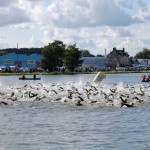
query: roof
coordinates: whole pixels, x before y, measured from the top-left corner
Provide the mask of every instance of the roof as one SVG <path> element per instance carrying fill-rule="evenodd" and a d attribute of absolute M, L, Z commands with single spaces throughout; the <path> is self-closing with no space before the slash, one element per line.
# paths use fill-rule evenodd
<path fill-rule="evenodd" d="M 80 59 L 84 61 L 83 62 L 82 66 L 86 66 L 97 67 L 105 67 L 106 65 L 106 58 L 104 57 L 83 57 Z"/>

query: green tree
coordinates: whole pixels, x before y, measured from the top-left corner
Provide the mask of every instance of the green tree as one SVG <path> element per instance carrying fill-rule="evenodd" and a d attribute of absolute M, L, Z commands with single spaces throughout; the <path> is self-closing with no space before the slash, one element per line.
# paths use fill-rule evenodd
<path fill-rule="evenodd" d="M 99 54 L 98 53 L 97 57 L 105 57 L 103 55 Z"/>
<path fill-rule="evenodd" d="M 95 56 L 91 54 L 88 50 L 81 50 L 81 53 L 82 57 L 95 57 Z"/>
<path fill-rule="evenodd" d="M 48 71 L 54 71 L 57 66 L 62 66 L 63 64 L 63 55 L 65 50 L 65 46 L 62 41 L 56 40 L 52 43 L 49 43 L 48 45 L 43 48 L 42 53 L 43 57 L 41 61 L 41 65 L 43 69 L 44 68 L 46 71 L 48 68 Z"/>
<path fill-rule="evenodd" d="M 143 51 L 138 52 L 135 56 L 134 58 L 141 59 L 150 59 L 150 49 L 144 48 L 143 47 Z"/>
<path fill-rule="evenodd" d="M 19 49 L 15 48 L 6 48 L 8 49 L 3 49 L 0 51 L 0 55 L 11 53 L 15 53 L 14 52 L 17 54 L 25 54 L 30 55 L 35 53 L 40 54 L 41 54 L 42 50 L 42 48 L 17 48 Z"/>
<path fill-rule="evenodd" d="M 73 70 L 77 67 L 80 67 L 82 65 L 83 61 L 81 59 L 80 61 L 81 55 L 81 50 L 80 52 L 78 48 L 76 48 L 76 44 L 73 45 L 69 45 L 66 50 L 64 54 L 64 66 L 71 71 L 75 71 Z"/>

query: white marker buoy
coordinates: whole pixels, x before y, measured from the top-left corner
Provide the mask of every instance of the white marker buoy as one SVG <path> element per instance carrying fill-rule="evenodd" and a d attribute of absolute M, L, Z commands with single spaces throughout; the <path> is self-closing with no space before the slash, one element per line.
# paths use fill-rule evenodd
<path fill-rule="evenodd" d="M 100 83 L 105 77 L 106 79 L 106 74 L 99 71 L 96 75 L 94 79 L 93 80 L 94 83 Z"/>

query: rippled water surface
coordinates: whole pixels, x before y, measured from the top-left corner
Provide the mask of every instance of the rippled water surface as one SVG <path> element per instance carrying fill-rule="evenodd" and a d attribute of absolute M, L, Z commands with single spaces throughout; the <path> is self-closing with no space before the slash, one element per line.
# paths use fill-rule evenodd
<path fill-rule="evenodd" d="M 131 108 L 109 107 L 100 107 L 102 106 L 95 107 L 95 104 L 92 104 L 79 107 L 75 106 L 74 103 L 62 103 L 46 101 L 25 101 L 15 102 L 13 104 L 4 106 L 5 105 L 0 106 L 0 150 L 38 150 L 53 149 L 76 150 L 80 149 L 85 150 L 91 149 L 98 150 L 102 149 L 105 150 L 111 149 L 118 150 L 128 150 L 132 149 L 137 150 L 150 150 L 150 127 L 149 129 L 150 121 L 150 105 L 149 101 L 142 103 L 136 107 Z M 39 82 L 46 86 L 46 85 L 55 83 L 53 84 L 67 85 L 71 84 L 75 86 L 78 82 L 78 88 L 82 87 L 87 81 L 91 84 L 95 75 L 75 75 L 71 76 L 42 76 L 42 81 L 19 81 L 17 77 L 0 77 L 1 87 L 8 88 L 9 85 L 14 89 L 26 85 L 31 86 L 38 85 Z M 140 90 L 135 88 L 140 87 L 144 86 L 143 90 L 149 88 L 150 83 L 141 83 L 140 78 L 142 74 L 120 74 L 116 75 L 107 75 L 107 78 L 102 82 L 102 86 L 106 86 L 110 87 L 114 84 L 120 85 L 120 81 L 124 86 L 129 84 L 134 87 L 136 92 Z M 121 96 L 123 90 L 119 89 Z M 1 98 L 2 98 L 7 95 L 2 95 Z M 9 95 L 6 90 L 5 94 Z M 54 94 L 51 99 L 55 96 Z M 122 87 L 118 87 L 118 89 Z"/>

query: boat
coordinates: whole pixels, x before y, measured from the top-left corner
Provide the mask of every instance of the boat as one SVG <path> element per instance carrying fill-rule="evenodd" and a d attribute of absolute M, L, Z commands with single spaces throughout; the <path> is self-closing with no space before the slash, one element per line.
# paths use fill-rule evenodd
<path fill-rule="evenodd" d="M 142 82 L 150 82 L 150 74 L 147 78 L 145 75 L 142 75 Z"/>
<path fill-rule="evenodd" d="M 149 80 L 142 80 L 142 82 L 150 82 L 150 78 Z"/>
<path fill-rule="evenodd" d="M 41 80 L 41 77 L 37 77 L 35 78 L 31 77 L 33 78 L 29 77 L 24 77 L 26 78 L 19 77 L 19 80 Z"/>

